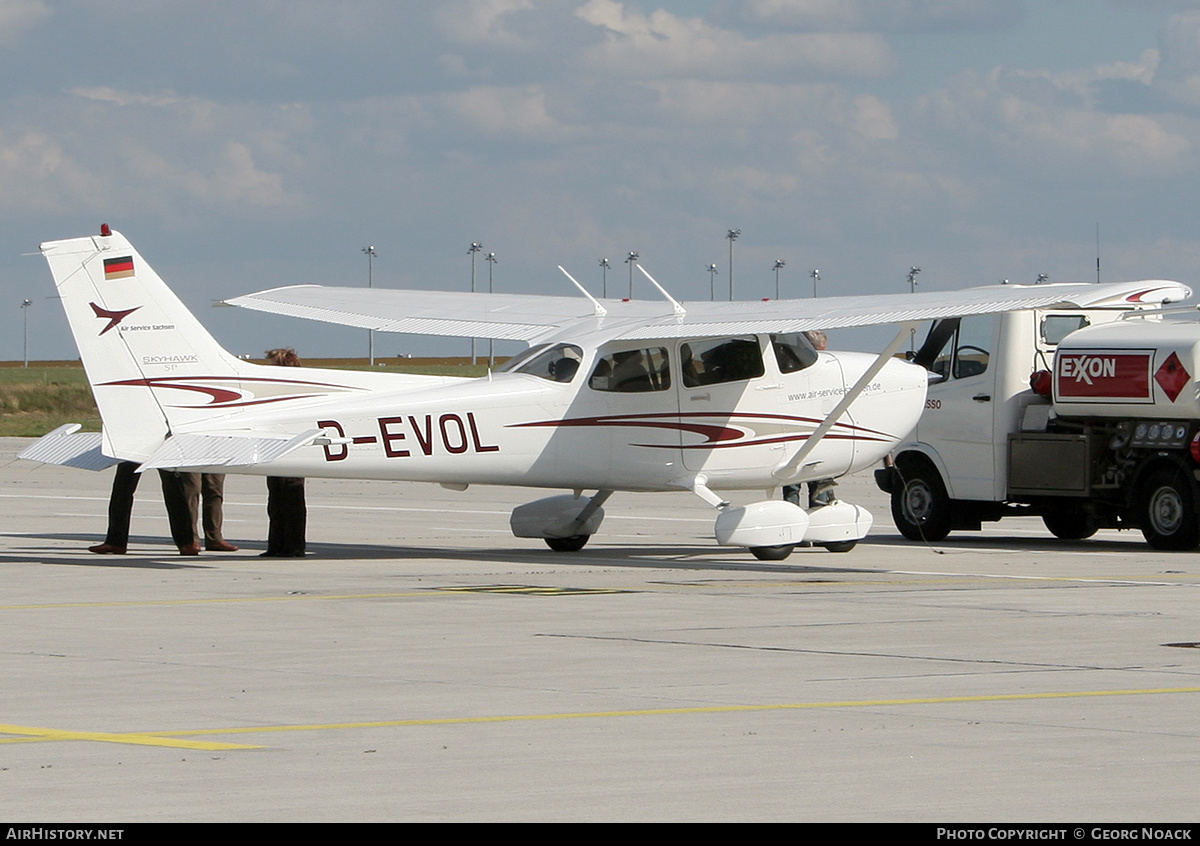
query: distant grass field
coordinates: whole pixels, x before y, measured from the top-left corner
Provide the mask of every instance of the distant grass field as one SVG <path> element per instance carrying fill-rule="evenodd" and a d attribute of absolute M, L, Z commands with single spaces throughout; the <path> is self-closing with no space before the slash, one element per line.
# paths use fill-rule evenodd
<path fill-rule="evenodd" d="M 65 423 L 81 423 L 84 431 L 99 431 L 101 423 L 85 374 L 79 362 L 31 362 L 27 369 L 19 362 L 0 362 L 0 437 L 38 437 Z M 375 368 L 370 368 L 364 359 L 316 359 L 304 361 L 307 366 L 453 376 L 474 377 L 487 375 L 486 364 L 472 366 L 468 359 L 447 358 L 379 359 Z"/>

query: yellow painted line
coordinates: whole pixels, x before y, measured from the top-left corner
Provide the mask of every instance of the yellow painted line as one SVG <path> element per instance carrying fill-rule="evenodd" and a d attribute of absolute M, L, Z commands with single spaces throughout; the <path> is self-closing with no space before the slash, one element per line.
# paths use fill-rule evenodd
<path fill-rule="evenodd" d="M 735 713 L 799 710 L 1041 700 L 1122 696 L 1200 693 L 1200 687 L 1184 687 L 1035 693 L 818 702 L 712 706 L 517 715 L 504 715 L 263 726 L 120 733 L 74 731 L 0 724 L 0 734 L 12 734 L 20 737 L 0 740 L 0 744 L 39 741 L 88 741 L 213 751 L 263 748 L 256 745 L 184 740 L 176 738 L 210 735 L 226 735 L 452 725 L 679 715 Z"/>
<path fill-rule="evenodd" d="M 359 594 L 349 595 L 315 594 L 303 594 L 276 596 L 250 597 L 202 598 L 192 599 L 59 603 L 0 605 L 0 610 L 26 610 L 68 608 L 166 606 L 264 602 L 274 602 L 312 600 L 344 600 L 432 596 L 437 594 L 427 589 L 415 591 Z"/>
<path fill-rule="evenodd" d="M 1200 687 L 1083 691 L 894 699 L 834 701 L 826 702 L 712 706 L 520 715 L 508 715 L 291 725 L 157 732 L 158 736 L 222 734 L 249 734 L 277 732 L 424 726 L 578 719 L 598 719 L 619 717 L 734 713 L 835 708 L 844 708 L 1056 699 L 1095 697 L 1200 693 Z"/>
<path fill-rule="evenodd" d="M 151 733 L 118 733 L 73 731 L 35 727 L 0 724 L 0 733 L 22 736 L 14 740 L 0 740 L 0 743 L 9 742 L 28 742 L 33 739 L 55 741 L 76 740 L 189 749 L 211 751 L 262 748 L 258 746 L 217 742 L 180 740 L 163 734 Z"/>

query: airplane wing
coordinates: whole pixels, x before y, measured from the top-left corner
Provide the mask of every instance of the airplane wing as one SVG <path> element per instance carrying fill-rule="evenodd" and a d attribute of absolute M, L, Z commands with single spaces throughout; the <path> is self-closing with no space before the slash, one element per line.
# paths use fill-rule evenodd
<path fill-rule="evenodd" d="M 385 332 L 526 341 L 530 343 L 555 332 L 558 328 L 595 315 L 593 304 L 581 297 L 545 296 L 513 294 L 351 288 L 305 285 L 278 288 L 227 299 L 220 304 Z M 662 311 L 657 303 L 628 303 L 648 319 Z"/>
<path fill-rule="evenodd" d="M 995 285 L 958 291 L 781 300 L 681 303 L 682 313 L 664 300 L 600 300 L 604 315 L 589 299 L 559 296 L 330 287 L 309 285 L 278 288 L 227 299 L 222 304 L 380 331 L 517 340 L 529 343 L 554 335 L 571 325 L 591 320 L 594 327 L 611 329 L 615 339 L 643 339 L 845 328 L 1049 307 L 1089 307 L 1154 304 L 1179 301 L 1192 295 L 1188 287 L 1175 282 L 1154 280 L 1112 284 L 1060 283 L 1037 285 Z"/>

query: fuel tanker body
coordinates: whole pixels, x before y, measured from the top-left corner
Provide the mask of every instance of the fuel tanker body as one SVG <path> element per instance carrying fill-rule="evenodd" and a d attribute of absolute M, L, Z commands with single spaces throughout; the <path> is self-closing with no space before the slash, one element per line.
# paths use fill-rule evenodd
<path fill-rule="evenodd" d="M 1162 312 L 1126 308 L 1079 311 L 1030 311 L 935 322 L 924 345 L 911 356 L 931 371 L 926 410 L 912 436 L 895 451 L 892 464 L 875 474 L 880 487 L 891 494 L 893 519 L 905 538 L 927 541 L 941 540 L 952 530 L 981 528 L 981 523 L 1015 515 L 1039 515 L 1050 532 L 1063 539 L 1082 540 L 1101 528 L 1139 528 L 1149 545 L 1162 550 L 1191 550 L 1200 545 L 1200 322 L 1163 317 Z"/>

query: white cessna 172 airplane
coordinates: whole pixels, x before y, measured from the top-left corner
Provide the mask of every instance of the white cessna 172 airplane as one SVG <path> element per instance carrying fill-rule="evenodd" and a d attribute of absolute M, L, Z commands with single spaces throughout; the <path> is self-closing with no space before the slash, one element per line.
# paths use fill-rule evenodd
<path fill-rule="evenodd" d="M 781 560 L 802 542 L 844 552 L 866 535 L 873 521 L 868 511 L 837 499 L 805 508 L 779 498 L 779 486 L 840 476 L 875 465 L 915 426 L 924 406 L 928 373 L 893 356 L 920 322 L 928 319 L 1057 305 L 1171 301 L 1191 294 L 1177 283 L 1003 285 L 958 292 L 751 302 L 677 303 L 646 273 L 663 297 L 661 301 L 596 300 L 580 287 L 581 297 L 293 286 L 232 298 L 228 304 L 382 331 L 519 340 L 530 348 L 484 378 L 462 378 L 264 366 L 245 362 L 224 351 L 123 236 L 104 225 L 99 235 L 42 244 L 102 417 L 103 434 L 84 434 L 66 425 L 22 452 L 22 458 L 99 469 L 125 459 L 149 468 L 266 475 L 426 481 L 461 490 L 472 484 L 529 486 L 573 491 L 517 507 L 509 521 L 516 537 L 541 538 L 555 551 L 578 551 L 601 526 L 604 502 L 616 491 L 690 491 L 718 510 L 714 533 L 719 544 L 747 547 L 760 559 Z M 896 339 L 880 354 L 816 352 L 802 331 L 899 322 Z M 758 491 L 754 502 L 736 507 L 719 492 Z"/>

